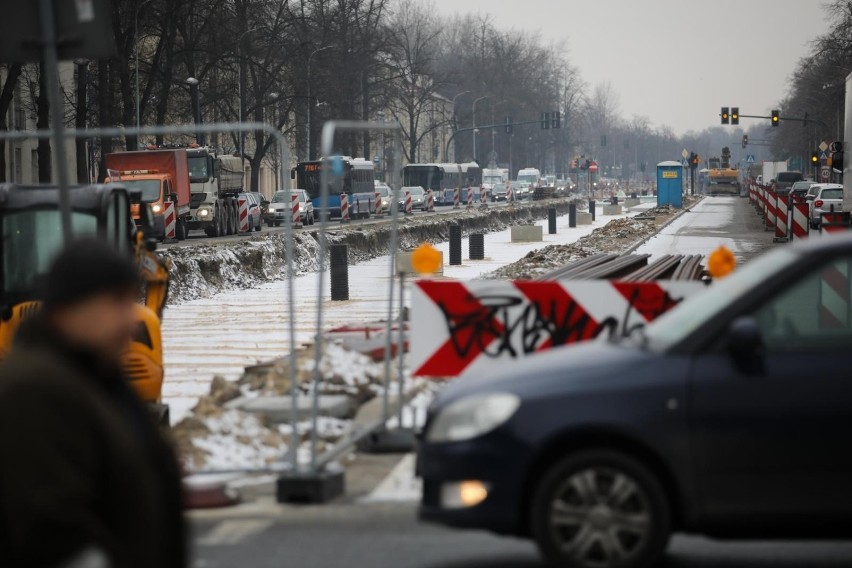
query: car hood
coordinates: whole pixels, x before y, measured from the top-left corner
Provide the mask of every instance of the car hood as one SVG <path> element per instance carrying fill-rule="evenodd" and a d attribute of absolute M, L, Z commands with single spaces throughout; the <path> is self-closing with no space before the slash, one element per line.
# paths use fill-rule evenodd
<path fill-rule="evenodd" d="M 595 389 L 617 389 L 620 385 L 629 383 L 633 377 L 645 367 L 659 364 L 663 356 L 659 353 L 640 348 L 627 341 L 616 343 L 603 340 L 598 340 L 556 348 L 506 364 L 501 371 L 464 375 L 441 390 L 435 400 L 434 407 L 440 407 L 464 397 L 492 392 L 511 392 L 525 399 L 544 398 Z"/>

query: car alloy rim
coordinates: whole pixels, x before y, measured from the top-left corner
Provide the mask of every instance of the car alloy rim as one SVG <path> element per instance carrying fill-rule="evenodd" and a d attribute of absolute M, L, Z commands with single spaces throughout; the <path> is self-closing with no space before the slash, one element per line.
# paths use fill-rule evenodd
<path fill-rule="evenodd" d="M 648 540 L 652 526 L 652 518 L 648 496 L 634 479 L 623 472 L 612 468 L 596 467 L 582 470 L 574 473 L 560 484 L 551 501 L 549 522 L 553 536 L 562 553 L 583 566 L 604 568 L 618 565 L 636 556 Z"/>

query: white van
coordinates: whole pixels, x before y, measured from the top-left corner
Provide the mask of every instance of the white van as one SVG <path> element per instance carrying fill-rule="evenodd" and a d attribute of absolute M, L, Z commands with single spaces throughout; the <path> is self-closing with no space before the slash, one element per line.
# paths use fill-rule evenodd
<path fill-rule="evenodd" d="M 533 168 L 526 168 L 519 170 L 517 178 L 517 199 L 527 198 L 531 198 L 535 188 L 541 187 L 541 174 L 540 170 Z"/>

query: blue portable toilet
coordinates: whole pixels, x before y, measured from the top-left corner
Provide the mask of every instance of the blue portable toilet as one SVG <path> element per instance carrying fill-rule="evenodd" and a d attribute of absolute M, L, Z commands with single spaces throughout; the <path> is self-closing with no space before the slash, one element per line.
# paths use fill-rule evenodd
<path fill-rule="evenodd" d="M 670 205 L 677 208 L 682 208 L 683 204 L 682 200 L 683 188 L 683 175 L 684 167 L 680 162 L 674 161 L 665 161 L 657 164 L 657 206 Z"/>

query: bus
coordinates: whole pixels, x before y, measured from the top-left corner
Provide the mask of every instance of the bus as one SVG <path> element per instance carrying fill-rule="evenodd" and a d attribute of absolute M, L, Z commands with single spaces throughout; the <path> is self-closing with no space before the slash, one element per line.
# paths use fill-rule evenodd
<path fill-rule="evenodd" d="M 340 195 L 344 193 L 348 194 L 351 202 L 352 195 L 361 193 L 373 195 L 374 189 L 375 170 L 373 162 L 365 159 L 342 156 L 328 159 L 304 162 L 299 162 L 291 172 L 291 177 L 296 183 L 296 188 L 306 190 L 316 212 L 321 212 L 320 201 L 321 175 L 324 168 L 332 168 L 329 172 L 329 194 L 328 198 L 329 216 L 341 216 Z M 341 175 L 333 174 L 332 160 L 339 159 L 343 166 Z"/>
<path fill-rule="evenodd" d="M 454 188 L 479 187 L 482 182 L 482 169 L 474 162 L 460 164 L 451 163 L 439 164 L 435 163 L 427 164 L 409 164 L 403 168 L 403 186 L 407 187 L 414 186 L 420 186 L 427 190 L 431 188 L 436 204 L 453 204 L 453 192 Z M 479 198 L 478 190 L 475 194 L 475 199 Z"/>

